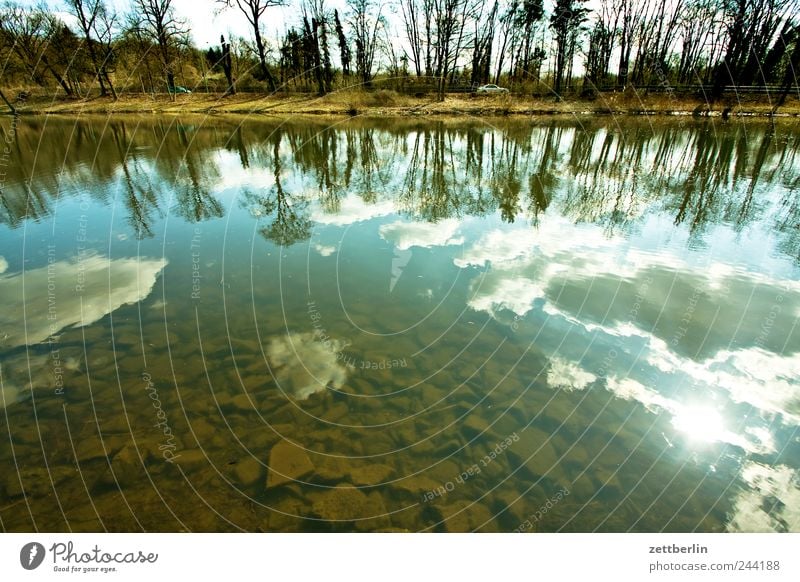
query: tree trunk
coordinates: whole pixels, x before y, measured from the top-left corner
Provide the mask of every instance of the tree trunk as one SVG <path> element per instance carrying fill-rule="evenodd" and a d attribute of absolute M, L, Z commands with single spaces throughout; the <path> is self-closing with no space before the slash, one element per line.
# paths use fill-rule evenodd
<path fill-rule="evenodd" d="M 266 61 L 265 47 L 259 30 L 258 21 L 256 20 L 254 24 L 254 33 L 261 70 L 264 77 L 267 80 L 270 90 L 274 92 L 277 88 L 275 80 L 268 67 Z"/>
<path fill-rule="evenodd" d="M 17 113 L 15 108 L 14 107 L 8 100 L 0 88 L 0 97 L 5 103 L 8 107 L 13 116 L 14 115 L 18 114 Z"/>
<path fill-rule="evenodd" d="M 94 46 L 91 39 L 88 34 L 84 37 L 94 72 L 100 88 L 100 92 L 101 96 L 107 96 L 107 91 L 104 82 L 104 75 L 101 69 Z"/>
<path fill-rule="evenodd" d="M 69 86 L 66 81 L 51 65 L 45 55 L 41 55 L 41 61 L 50 72 L 65 91 L 68 96 L 73 96 L 73 91 Z"/>
<path fill-rule="evenodd" d="M 232 63 L 230 51 L 230 44 L 225 42 L 223 37 L 221 35 L 222 53 L 222 65 L 228 86 L 225 95 L 232 95 L 236 93 L 232 72 Z"/>
<path fill-rule="evenodd" d="M 797 83 L 797 78 L 794 73 L 800 65 L 800 38 L 796 38 L 794 47 L 790 58 L 790 62 L 785 74 L 785 81 L 783 89 L 779 98 L 774 108 L 773 112 L 777 111 L 777 108 L 783 105 L 792 87 L 792 85 Z"/>

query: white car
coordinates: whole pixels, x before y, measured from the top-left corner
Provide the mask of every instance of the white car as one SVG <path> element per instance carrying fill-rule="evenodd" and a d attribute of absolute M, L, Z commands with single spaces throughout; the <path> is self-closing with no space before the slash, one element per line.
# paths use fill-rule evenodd
<path fill-rule="evenodd" d="M 508 94 L 509 90 L 506 88 L 500 87 L 494 84 L 486 84 L 478 87 L 476 92 L 479 94 Z"/>

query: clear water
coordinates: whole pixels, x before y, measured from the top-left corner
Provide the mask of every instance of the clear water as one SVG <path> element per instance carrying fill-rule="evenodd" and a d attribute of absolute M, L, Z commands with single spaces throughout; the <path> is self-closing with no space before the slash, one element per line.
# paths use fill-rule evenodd
<path fill-rule="evenodd" d="M 0 372 L 2 380 L 0 526 L 5 531 L 800 531 L 800 198 L 800 132 L 796 125 L 642 120 L 410 121 L 251 120 L 201 118 L 27 119 L 1 121 L 8 152 L 0 161 Z"/>

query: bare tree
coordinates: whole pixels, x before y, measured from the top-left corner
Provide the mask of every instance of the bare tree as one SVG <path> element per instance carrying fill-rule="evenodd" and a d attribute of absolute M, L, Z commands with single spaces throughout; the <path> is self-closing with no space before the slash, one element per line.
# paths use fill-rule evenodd
<path fill-rule="evenodd" d="M 486 4 L 482 6 L 477 16 L 473 21 L 474 25 L 471 81 L 473 85 L 488 83 L 489 79 L 496 20 L 498 9 L 498 0 L 494 1 L 493 5 Z M 501 48 L 500 53 L 501 60 L 497 70 L 502 66 L 502 57 L 505 49 Z M 483 8 L 490 8 L 484 15 Z"/>
<path fill-rule="evenodd" d="M 342 72 L 344 78 L 349 77 L 350 73 L 351 51 L 339 17 L 338 10 L 334 10 L 334 18 L 335 26 L 340 52 L 340 59 L 342 67 Z"/>
<path fill-rule="evenodd" d="M 454 70 L 460 54 L 466 43 L 465 31 L 469 15 L 474 6 L 470 0 L 434 0 L 434 15 L 436 42 L 435 49 L 434 74 L 438 79 L 438 97 L 440 101 L 444 100 L 445 87 L 449 77 Z"/>
<path fill-rule="evenodd" d="M 614 48 L 614 44 L 618 31 L 619 11 L 614 10 L 614 6 L 603 2 L 589 37 L 589 49 L 587 54 L 585 66 L 588 85 L 584 85 L 584 92 L 591 91 L 598 89 L 605 84 L 608 76 L 611 58 Z"/>
<path fill-rule="evenodd" d="M 435 40 L 435 4 L 437 0 L 401 0 L 400 4 L 407 42 L 411 53 L 408 57 L 413 64 L 417 77 L 434 75 L 433 55 Z"/>
<path fill-rule="evenodd" d="M 305 31 L 305 46 L 306 58 L 311 66 L 318 83 L 318 91 L 321 96 L 332 90 L 333 73 L 328 43 L 327 28 L 327 21 L 328 17 L 326 13 L 325 0 L 304 0 L 301 6 Z"/>
<path fill-rule="evenodd" d="M 380 29 L 384 22 L 382 14 L 383 6 L 378 4 L 373 0 L 346 0 L 350 11 L 351 23 L 356 49 L 356 72 L 363 84 L 370 85 L 373 77 L 373 70 Z"/>
<path fill-rule="evenodd" d="M 584 0 L 557 0 L 555 8 L 550 20 L 552 30 L 554 31 L 556 55 L 554 82 L 553 91 L 560 97 L 563 80 L 569 82 L 571 75 L 575 36 L 579 26 L 584 22 L 588 11 L 579 4 Z"/>
<path fill-rule="evenodd" d="M 131 24 L 156 46 L 160 63 L 167 82 L 168 90 L 174 93 L 175 85 L 175 74 L 174 63 L 180 45 L 184 43 L 187 32 L 184 22 L 175 16 L 172 0 L 132 0 L 134 10 L 131 16 Z"/>
<path fill-rule="evenodd" d="M 34 8 L 22 7 L 7 1 L 0 10 L 0 34 L 3 38 L 3 42 L 9 45 L 29 71 L 36 84 L 44 85 L 44 80 L 40 73 L 40 64 L 53 76 L 68 96 L 72 96 L 74 91 L 65 78 L 65 72 L 58 69 L 51 58 L 51 43 L 58 33 L 66 27 L 57 17 L 42 8 Z"/>
<path fill-rule="evenodd" d="M 678 27 L 681 48 L 676 77 L 677 82 L 685 84 L 696 82 L 701 79 L 702 70 L 708 58 L 707 49 L 719 26 L 719 19 L 717 15 L 717 0 L 688 0 Z"/>
<path fill-rule="evenodd" d="M 724 56 L 715 69 L 712 93 L 713 98 L 720 97 L 727 83 L 738 84 L 749 84 L 756 80 L 760 70 L 761 61 L 765 56 L 773 40 L 781 28 L 784 21 L 788 18 L 797 16 L 798 0 L 723 0 L 722 8 L 725 21 L 725 28 L 727 39 Z"/>
<path fill-rule="evenodd" d="M 262 76 L 267 82 L 271 91 L 275 91 L 277 88 L 274 76 L 272 74 L 266 60 L 266 48 L 261 29 L 264 15 L 267 8 L 286 5 L 286 0 L 217 0 L 218 3 L 222 4 L 226 7 L 236 7 L 246 18 L 253 32 L 256 46 L 256 50 L 258 58 Z"/>
<path fill-rule="evenodd" d="M 77 21 L 97 80 L 99 84 L 101 95 L 105 96 L 109 90 L 116 101 L 117 95 L 108 73 L 109 62 L 112 56 L 111 44 L 112 36 L 112 28 L 116 17 L 109 12 L 103 0 L 67 0 L 68 8 Z"/>

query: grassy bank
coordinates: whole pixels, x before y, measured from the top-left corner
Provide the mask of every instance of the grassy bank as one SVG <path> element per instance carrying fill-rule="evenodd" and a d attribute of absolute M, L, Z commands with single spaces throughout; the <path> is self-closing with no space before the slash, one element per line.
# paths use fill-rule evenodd
<path fill-rule="evenodd" d="M 32 94 L 15 106 L 20 114 L 70 114 L 149 113 L 172 114 L 196 113 L 207 114 L 225 113 L 230 114 L 310 115 L 381 116 L 523 116 L 575 114 L 692 115 L 768 116 L 773 114 L 775 97 L 766 95 L 737 97 L 731 95 L 713 105 L 696 98 L 673 97 L 664 94 L 606 93 L 594 99 L 576 99 L 557 102 L 552 98 L 538 98 L 515 96 L 448 95 L 442 103 L 431 97 L 415 97 L 384 90 L 372 92 L 336 92 L 323 97 L 305 94 L 268 95 L 245 93 L 224 97 L 219 94 L 194 93 L 175 95 L 124 94 L 116 102 L 110 98 L 92 97 L 83 100 Z M 800 116 L 800 101 L 791 95 L 776 113 L 781 116 Z"/>

